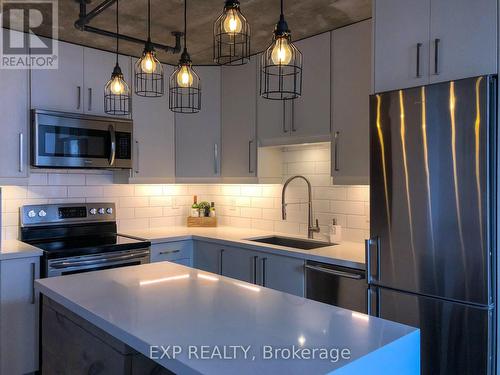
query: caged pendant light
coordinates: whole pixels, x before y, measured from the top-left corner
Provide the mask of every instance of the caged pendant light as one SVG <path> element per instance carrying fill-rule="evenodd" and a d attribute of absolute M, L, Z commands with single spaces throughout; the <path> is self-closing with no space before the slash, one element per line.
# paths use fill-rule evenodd
<path fill-rule="evenodd" d="M 223 12 L 214 23 L 214 41 L 213 45 L 214 51 L 214 62 L 220 65 L 242 65 L 249 62 L 250 50 L 250 25 L 240 10 L 240 2 L 237 0 L 226 0 Z"/>
<path fill-rule="evenodd" d="M 301 96 L 302 90 L 302 54 L 291 41 L 291 33 L 285 20 L 283 10 L 283 0 L 281 0 L 281 11 L 280 18 L 275 28 L 271 45 L 263 53 L 261 57 L 260 82 L 260 95 L 264 98 L 274 100 L 288 100 L 295 99 Z"/>
<path fill-rule="evenodd" d="M 187 0 L 184 0 L 184 49 L 177 68 L 170 77 L 169 82 L 169 107 L 173 112 L 182 113 L 196 113 L 200 111 L 201 107 L 201 80 L 192 67 L 192 62 L 189 54 L 187 50 Z"/>
<path fill-rule="evenodd" d="M 106 84 L 104 90 L 104 105 L 105 113 L 113 115 L 130 115 L 130 92 L 129 87 L 125 80 L 118 61 L 119 57 L 119 37 L 118 39 L 119 31 L 119 9 L 118 5 L 120 0 L 116 0 L 116 31 L 117 35 L 116 42 L 116 64 L 114 68 L 110 79 Z"/>
<path fill-rule="evenodd" d="M 151 41 L 151 0 L 147 0 L 148 18 L 147 24 L 148 32 L 148 37 L 143 52 L 142 57 L 135 63 L 135 93 L 140 96 L 149 97 L 160 97 L 164 95 L 164 74 L 163 67 L 157 58 L 155 49 Z"/>

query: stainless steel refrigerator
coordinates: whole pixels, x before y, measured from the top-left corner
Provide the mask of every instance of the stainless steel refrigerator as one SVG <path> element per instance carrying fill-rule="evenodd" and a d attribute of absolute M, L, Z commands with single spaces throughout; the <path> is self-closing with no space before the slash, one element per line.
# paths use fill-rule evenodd
<path fill-rule="evenodd" d="M 496 286 L 496 258 L 497 120 L 497 81 L 494 75 L 473 78 L 378 94 L 371 97 L 370 151 L 371 155 L 370 190 L 371 237 L 366 243 L 369 314 L 421 328 L 421 366 L 423 374 L 495 374 L 496 318 L 495 314 Z"/>

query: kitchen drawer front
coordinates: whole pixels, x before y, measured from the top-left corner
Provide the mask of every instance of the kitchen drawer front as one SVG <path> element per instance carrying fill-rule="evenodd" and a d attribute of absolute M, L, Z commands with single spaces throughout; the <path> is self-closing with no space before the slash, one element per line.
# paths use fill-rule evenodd
<path fill-rule="evenodd" d="M 175 242 L 155 244 L 151 246 L 151 262 L 171 261 L 175 261 L 181 259 L 192 259 L 193 245 L 192 241 L 179 241 Z"/>

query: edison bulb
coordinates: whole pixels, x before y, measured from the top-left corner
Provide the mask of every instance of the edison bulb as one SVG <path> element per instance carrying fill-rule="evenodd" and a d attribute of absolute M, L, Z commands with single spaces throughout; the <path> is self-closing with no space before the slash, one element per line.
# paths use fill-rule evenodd
<path fill-rule="evenodd" d="M 121 78 L 117 76 L 115 77 L 114 77 L 111 83 L 110 88 L 111 92 L 116 95 L 120 95 L 124 93 L 125 89 L 124 85 Z"/>
<path fill-rule="evenodd" d="M 234 9 L 230 9 L 226 11 L 226 16 L 223 24 L 224 30 L 227 33 L 240 33 L 242 29 L 242 23 L 237 11 Z"/>
<path fill-rule="evenodd" d="M 141 60 L 141 70 L 145 73 L 150 73 L 154 72 L 156 68 L 156 64 L 155 59 L 152 53 L 151 52 L 147 52 L 143 57 Z"/>
<path fill-rule="evenodd" d="M 184 87 L 186 88 L 192 86 L 193 82 L 193 76 L 188 66 L 184 65 L 183 65 L 177 74 L 177 83 L 178 83 L 180 87 Z"/>
<path fill-rule="evenodd" d="M 271 58 L 274 64 L 279 65 L 287 65 L 290 63 L 292 56 L 292 49 L 289 43 L 287 38 L 279 38 L 275 40 L 275 45 L 272 51 Z"/>

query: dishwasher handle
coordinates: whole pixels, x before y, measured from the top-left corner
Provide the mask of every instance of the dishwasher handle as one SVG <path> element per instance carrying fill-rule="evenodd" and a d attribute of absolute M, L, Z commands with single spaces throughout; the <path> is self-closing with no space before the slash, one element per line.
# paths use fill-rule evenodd
<path fill-rule="evenodd" d="M 360 280 L 364 278 L 363 275 L 356 273 L 352 273 L 324 267 L 315 265 L 306 264 L 305 267 L 306 269 L 319 272 L 324 273 L 331 275 L 353 279 Z"/>

